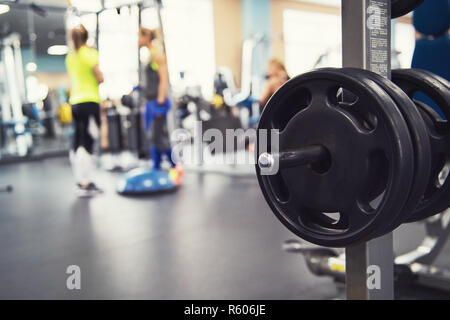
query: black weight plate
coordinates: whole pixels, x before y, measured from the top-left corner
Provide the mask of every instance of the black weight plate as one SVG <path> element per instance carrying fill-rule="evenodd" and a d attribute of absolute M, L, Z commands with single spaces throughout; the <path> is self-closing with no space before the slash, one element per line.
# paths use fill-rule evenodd
<path fill-rule="evenodd" d="M 343 71 L 352 75 L 356 76 L 363 81 L 369 80 L 374 81 L 383 88 L 396 103 L 408 125 L 409 131 L 412 139 L 414 150 L 414 174 L 412 186 L 407 203 L 392 225 L 386 226 L 387 231 L 395 229 L 408 219 L 411 215 L 425 192 L 431 171 L 431 153 L 430 138 L 428 134 L 428 129 L 422 118 L 421 113 L 413 102 L 402 89 L 386 78 L 380 75 L 367 70 L 351 68 L 345 68 Z"/>
<path fill-rule="evenodd" d="M 447 87 L 449 90 L 450 88 L 450 82 L 442 77 L 427 70 L 416 68 L 412 69 L 415 70 L 416 70 L 424 74 L 426 74 L 431 77 L 437 80 Z"/>
<path fill-rule="evenodd" d="M 442 139 L 442 130 L 447 125 L 446 120 L 443 120 L 437 112 L 426 104 L 420 101 L 413 100 L 416 106 L 421 113 L 423 120 L 427 127 L 429 134 L 430 140 L 436 139 Z M 431 141 L 430 143 L 431 146 Z"/>
<path fill-rule="evenodd" d="M 439 135 L 438 131 L 442 130 L 442 127 L 446 125 L 446 120 L 443 120 L 439 114 L 432 108 L 426 104 L 420 101 L 418 101 L 414 99 L 413 101 L 418 109 L 421 113 L 423 119 L 432 135 Z"/>
<path fill-rule="evenodd" d="M 421 5 L 424 1 L 425 0 L 392 0 L 391 9 L 391 16 L 392 18 L 396 18 L 407 14 L 415 9 Z"/>
<path fill-rule="evenodd" d="M 374 82 L 367 84 L 338 70 L 313 71 L 293 78 L 280 88 L 269 101 L 261 116 L 258 129 L 279 129 L 279 151 L 300 150 L 305 147 L 318 144 L 324 146 L 330 154 L 331 161 L 327 165 L 319 166 L 314 165 L 280 169 L 274 176 L 262 175 L 259 166 L 256 166 L 258 180 L 264 196 L 275 215 L 286 227 L 301 238 L 322 246 L 341 247 L 367 240 L 379 235 L 385 224 L 390 225 L 396 218 L 395 213 L 400 212 L 407 200 L 412 181 L 413 171 L 413 148 L 407 125 L 402 115 L 389 95 Z M 386 182 L 384 195 L 377 206 L 371 207 L 369 192 L 373 179 L 381 179 Z M 336 101 L 336 94 L 339 88 L 344 88 L 358 97 L 352 108 L 344 108 Z M 387 178 L 371 174 L 372 169 L 378 170 L 378 162 L 386 163 Z M 258 141 L 258 155 L 267 150 L 260 150 L 262 141 Z M 269 153 L 273 147 L 269 144 Z"/>
<path fill-rule="evenodd" d="M 450 179 L 448 179 L 441 185 L 436 182 L 439 180 L 439 174 L 450 156 L 450 127 L 447 121 L 435 121 L 435 131 L 437 134 L 431 136 L 432 171 L 430 177 L 427 188 L 421 201 L 412 215 L 407 221 L 409 222 L 418 221 L 439 213 L 449 207 L 450 203 Z M 447 119 L 450 119 L 450 90 L 445 80 L 441 81 L 440 78 L 429 72 L 417 69 L 407 69 L 405 70 L 394 70 L 392 73 L 392 80 L 404 91 L 412 98 L 416 92 L 422 91 L 435 102 Z M 429 110 L 427 114 L 431 115 Z"/>
<path fill-rule="evenodd" d="M 420 101 L 414 101 L 417 106 L 420 110 L 429 130 L 430 140 L 432 148 L 432 157 L 433 161 L 432 166 L 432 176 L 437 179 L 430 179 L 427 185 L 427 190 L 423 197 L 428 200 L 435 192 L 436 186 L 442 186 L 442 181 L 437 180 L 442 170 L 447 163 L 448 159 L 448 156 L 442 156 L 440 151 L 442 144 L 450 145 L 446 141 L 449 141 L 445 133 L 448 129 L 448 124 L 446 120 L 443 120 L 437 112 L 426 104 Z M 442 205 L 430 208 L 431 212 L 439 213 L 447 209 L 449 205 L 448 201 L 442 203 Z"/>

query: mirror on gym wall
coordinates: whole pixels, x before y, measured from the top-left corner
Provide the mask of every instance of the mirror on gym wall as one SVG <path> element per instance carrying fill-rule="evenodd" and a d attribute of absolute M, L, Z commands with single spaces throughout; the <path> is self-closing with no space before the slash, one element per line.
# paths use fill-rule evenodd
<path fill-rule="evenodd" d="M 26 5 L 20 6 L 10 5 L 8 11 L 1 14 L 0 27 L 0 143 L 0 161 L 5 161 L 21 157 L 31 157 L 66 152 L 70 146 L 71 126 L 71 112 L 70 107 L 67 103 L 67 89 L 69 85 L 69 80 L 65 68 L 65 56 L 67 49 L 64 20 L 65 8 L 60 9 Z"/>

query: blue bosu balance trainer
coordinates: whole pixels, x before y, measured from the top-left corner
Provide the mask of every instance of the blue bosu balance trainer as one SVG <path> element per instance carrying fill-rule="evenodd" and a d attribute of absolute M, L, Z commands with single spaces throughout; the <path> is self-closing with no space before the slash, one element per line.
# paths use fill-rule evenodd
<path fill-rule="evenodd" d="M 117 186 L 117 191 L 119 194 L 128 195 L 151 194 L 155 193 L 175 191 L 179 185 L 175 181 L 169 174 L 169 172 L 165 171 L 139 168 L 131 171 L 121 178 Z"/>

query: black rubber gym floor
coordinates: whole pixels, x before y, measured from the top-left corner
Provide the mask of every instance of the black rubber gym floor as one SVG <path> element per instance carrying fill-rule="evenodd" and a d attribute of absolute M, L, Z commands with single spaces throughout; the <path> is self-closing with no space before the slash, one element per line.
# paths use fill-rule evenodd
<path fill-rule="evenodd" d="M 276 299 L 333 299 L 338 295 L 336 287 L 330 279 L 316 277 L 308 271 L 301 257 L 281 251 L 281 242 L 294 237 L 273 217 L 263 199 L 255 179 L 187 173 L 182 188 L 175 193 L 143 197 L 125 197 L 117 195 L 114 190 L 118 174 L 99 172 L 98 183 L 107 190 L 105 195 L 92 199 L 78 199 L 73 193 L 73 181 L 68 159 L 58 158 L 42 161 L 0 166 L 0 185 L 10 184 L 14 186 L 14 193 L 0 193 L 0 299 Z M 396 236 L 396 251 L 400 252 L 411 249 L 421 241 L 421 226 L 413 225 L 399 231 Z M 81 290 L 69 291 L 66 287 L 66 267 L 77 264 L 81 269 Z M 447 248 L 442 260 L 450 267 L 450 250 Z"/>

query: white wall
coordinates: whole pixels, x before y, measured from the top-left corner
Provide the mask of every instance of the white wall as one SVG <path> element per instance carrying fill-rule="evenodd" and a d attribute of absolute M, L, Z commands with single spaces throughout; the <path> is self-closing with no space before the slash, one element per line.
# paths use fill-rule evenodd
<path fill-rule="evenodd" d="M 166 42 L 167 56 L 171 82 L 176 85 L 180 72 L 184 71 L 191 80 L 201 85 L 203 93 L 206 97 L 212 97 L 214 73 L 216 68 L 215 61 L 214 26 L 212 0 L 164 0 L 164 9 L 162 13 Z M 216 39 L 216 41 L 226 41 L 226 39 Z"/>
<path fill-rule="evenodd" d="M 398 67 L 405 68 L 410 68 L 414 51 L 415 45 L 415 30 L 412 24 L 402 23 L 396 22 L 394 28 L 395 32 L 394 45 L 396 50 L 400 52 L 398 56 L 398 61 L 401 65 Z"/>
<path fill-rule="evenodd" d="M 342 65 L 341 44 L 341 21 L 340 16 L 330 14 L 301 11 L 288 9 L 283 12 L 283 33 L 285 45 L 285 60 L 288 71 L 291 76 L 306 72 L 316 67 L 339 67 Z M 324 55 L 321 63 L 316 65 L 320 55 Z"/>

